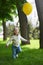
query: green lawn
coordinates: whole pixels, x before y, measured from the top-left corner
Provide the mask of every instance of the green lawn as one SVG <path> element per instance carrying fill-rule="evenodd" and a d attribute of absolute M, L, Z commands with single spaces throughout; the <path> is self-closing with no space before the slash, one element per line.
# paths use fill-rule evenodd
<path fill-rule="evenodd" d="M 39 47 L 39 40 L 33 40 L 29 41 L 32 43 L 29 45 L 27 45 L 21 46 L 22 50 L 22 52 L 20 53 L 18 58 L 14 60 L 13 58 L 12 60 L 11 54 L 12 56 L 11 45 L 7 48 L 6 49 L 5 43 L 6 45 L 6 41 L 4 42 L 0 40 L 0 65 L 43 65 L 43 49 L 39 49 L 40 45 Z"/>

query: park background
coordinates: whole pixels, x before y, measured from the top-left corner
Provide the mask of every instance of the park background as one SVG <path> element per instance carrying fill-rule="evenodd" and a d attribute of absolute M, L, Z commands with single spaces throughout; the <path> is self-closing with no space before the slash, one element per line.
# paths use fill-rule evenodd
<path fill-rule="evenodd" d="M 8 6 L 15 10 L 14 11 L 12 10 L 12 12 L 9 11 L 9 9 L 8 9 L 8 12 L 7 12 L 7 8 L 6 11 L 4 11 L 4 6 L 6 7 L 5 5 L 7 4 L 4 5 L 2 6 L 0 6 L 0 8 L 2 8 L 3 9 L 3 11 L 2 10 L 3 14 L 1 13 L 1 15 L 0 15 L 0 65 L 5 65 L 6 64 L 6 65 L 14 65 L 14 64 L 17 65 L 18 64 L 18 65 L 24 65 L 25 64 L 25 65 L 43 65 L 43 49 L 40 48 L 40 29 L 39 28 L 40 25 L 39 25 L 38 13 L 37 13 L 36 4 L 35 4 L 35 0 L 26 0 L 32 4 L 33 9 L 30 15 L 26 15 L 23 13 L 21 11 L 19 12 L 19 8 L 18 7 L 16 8 L 16 6 L 14 4 L 16 3 L 13 3 L 14 2 L 14 0 L 12 0 L 10 4 L 13 4 L 14 5 L 14 8 L 10 6 Z M 30 41 L 30 43 L 26 43 L 21 41 L 21 44 L 22 44 L 21 47 L 23 51 L 22 51 L 22 53 L 20 53 L 18 58 L 14 60 L 14 59 L 12 59 L 11 55 L 12 53 L 11 53 L 12 51 L 11 51 L 11 45 L 8 48 L 6 48 L 6 44 L 11 35 L 13 34 L 12 32 L 14 28 L 14 26 L 18 26 L 20 29 L 21 34 L 24 38 L 28 39 Z M 6 15 L 6 13 L 10 12 L 10 15 Z M 3 0 L 3 3 L 6 3 L 7 0 L 6 1 Z M 21 5 L 22 3 L 21 3 L 22 1 L 18 5 L 20 5 L 23 6 Z M 2 1 L 0 1 L 0 5 Z M 20 17 L 22 17 L 21 19 Z M 3 26 L 3 24 L 5 25 Z M 18 11 L 17 8 L 18 8 Z M 4 18 L 5 18 L 5 21 Z M 10 0 L 9 1 L 10 2 Z M 16 0 L 15 1 L 16 2 Z M 19 0 L 18 1 L 19 2 Z M 25 0 L 24 1 L 25 2 Z M 4 12 L 6 12 L 4 13 Z M 19 12 L 19 14 L 18 13 Z M 22 13 L 20 14 L 20 13 Z M 20 15 L 18 16 L 18 15 Z M 23 15 L 21 16 L 21 15 Z M 23 19 L 23 18 L 25 18 Z M 12 20 L 12 19 L 14 19 Z M 4 22 L 2 23 L 2 22 Z M 1 12 L 1 11 L 0 11 Z M 4 12 L 3 12 L 4 11 Z M 4 14 L 5 14 L 5 15 Z M 4 16 L 3 15 L 4 15 Z M 5 17 L 6 17 L 6 18 Z M 9 17 L 9 18 L 8 18 Z M 26 33 L 25 33 L 26 32 Z"/>

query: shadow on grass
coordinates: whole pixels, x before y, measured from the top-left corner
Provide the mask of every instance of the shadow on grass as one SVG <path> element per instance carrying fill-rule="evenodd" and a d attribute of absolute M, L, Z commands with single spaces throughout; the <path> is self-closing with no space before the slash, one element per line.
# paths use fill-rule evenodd
<path fill-rule="evenodd" d="M 6 42 L 3 42 L 3 45 L 1 41 L 0 43 L 1 43 L 0 46 L 0 65 L 43 65 L 43 49 L 30 49 L 26 47 L 22 47 L 21 45 L 23 51 L 20 53 L 18 58 L 14 60 L 13 58 L 12 60 L 12 53 L 11 49 L 12 50 L 10 45 L 7 49 L 6 47 L 4 43 Z"/>

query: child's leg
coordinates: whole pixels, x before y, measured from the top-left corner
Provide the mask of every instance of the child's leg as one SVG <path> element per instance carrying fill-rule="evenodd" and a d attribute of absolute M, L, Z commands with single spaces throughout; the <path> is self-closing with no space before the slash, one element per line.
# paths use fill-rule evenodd
<path fill-rule="evenodd" d="M 15 60 L 16 57 L 16 47 L 12 45 L 12 55 Z"/>
<path fill-rule="evenodd" d="M 20 45 L 18 48 L 17 46 L 16 53 L 16 54 L 20 53 L 22 51 Z"/>

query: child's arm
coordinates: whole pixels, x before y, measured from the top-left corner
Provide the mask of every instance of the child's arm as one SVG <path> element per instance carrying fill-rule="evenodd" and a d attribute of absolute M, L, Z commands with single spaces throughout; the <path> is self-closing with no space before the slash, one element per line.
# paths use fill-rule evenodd
<path fill-rule="evenodd" d="M 12 40 L 12 37 L 11 37 L 6 44 L 7 48 L 8 47 Z"/>
<path fill-rule="evenodd" d="M 20 35 L 21 40 L 28 43 L 29 41 L 25 39 L 21 36 Z"/>

